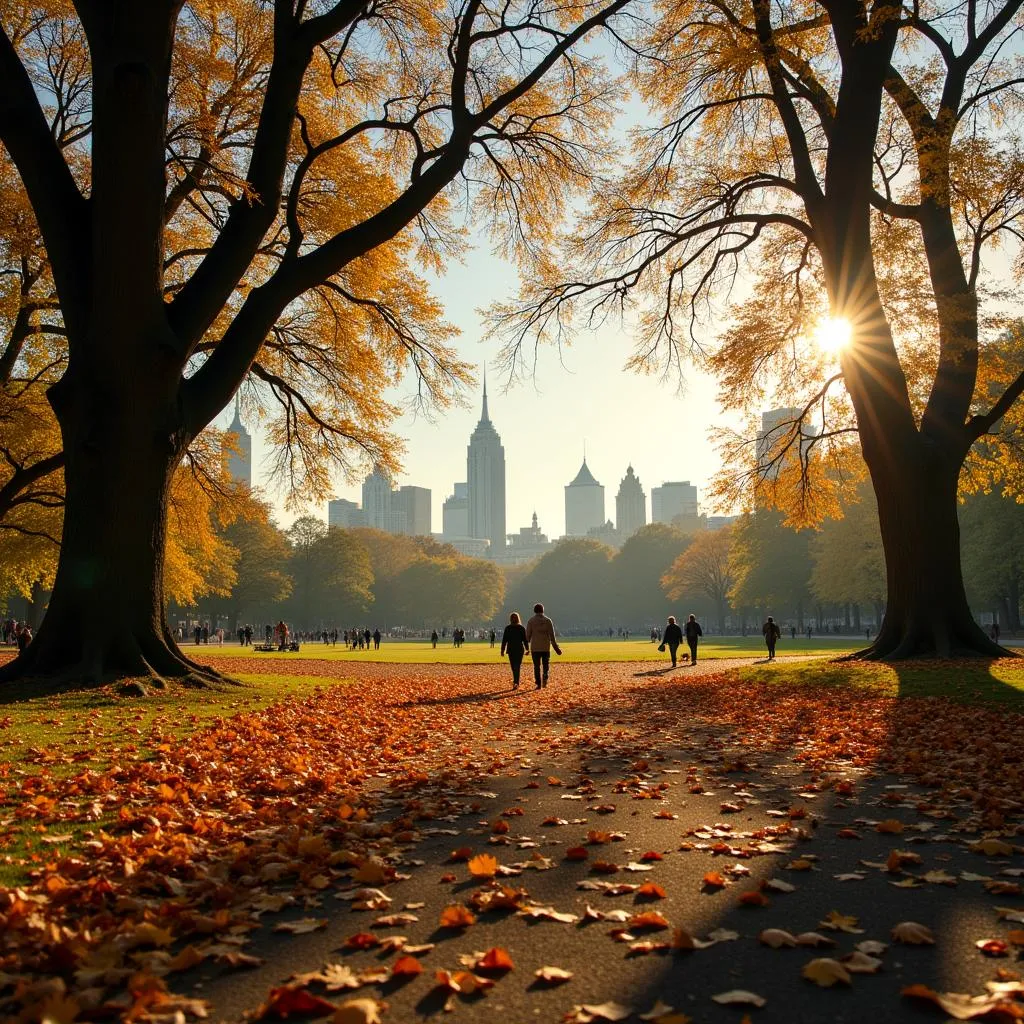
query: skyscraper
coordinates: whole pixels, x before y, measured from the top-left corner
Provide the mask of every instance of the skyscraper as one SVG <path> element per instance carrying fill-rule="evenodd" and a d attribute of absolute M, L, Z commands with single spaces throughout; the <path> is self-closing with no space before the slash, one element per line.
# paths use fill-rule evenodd
<path fill-rule="evenodd" d="M 366 526 L 365 515 L 357 503 L 344 499 L 333 499 L 328 502 L 328 526 L 332 528 L 349 528 Z"/>
<path fill-rule="evenodd" d="M 489 419 L 486 386 L 484 377 L 482 412 L 481 418 L 471 437 L 467 450 L 468 530 L 470 537 L 489 539 L 491 553 L 504 549 L 506 526 L 505 501 L 505 459 L 500 437 Z"/>
<path fill-rule="evenodd" d="M 571 483 L 565 486 L 565 498 L 566 536 L 586 536 L 591 529 L 602 527 L 605 523 L 604 508 L 604 488 L 593 476 L 587 465 L 585 455 L 582 465 L 577 475 Z"/>
<path fill-rule="evenodd" d="M 405 532 L 414 536 L 429 536 L 431 532 L 431 489 L 409 485 L 404 485 L 391 494 L 391 511 L 401 513 L 405 518 Z"/>
<path fill-rule="evenodd" d="M 405 533 L 407 529 L 405 513 L 392 507 L 392 484 L 389 475 L 377 464 L 373 471 L 364 481 L 362 487 L 362 508 L 366 526 L 392 533 Z"/>
<path fill-rule="evenodd" d="M 250 488 L 252 484 L 252 441 L 251 436 L 240 419 L 240 399 L 236 392 L 234 419 L 227 429 L 227 433 L 234 434 L 235 451 L 230 452 L 228 462 L 228 472 L 232 479 Z"/>
<path fill-rule="evenodd" d="M 676 519 L 681 516 L 689 519 L 698 517 L 698 497 L 697 488 L 686 481 L 680 482 L 666 482 L 660 487 L 652 487 L 652 522 L 671 524 Z"/>
<path fill-rule="evenodd" d="M 632 465 L 628 465 L 626 476 L 622 479 L 616 499 L 616 527 L 622 542 L 626 540 L 646 524 L 646 497 L 639 479 L 635 475 Z"/>
<path fill-rule="evenodd" d="M 445 500 L 442 509 L 442 536 L 445 541 L 449 541 L 459 538 L 466 538 L 468 534 L 468 483 L 458 482 L 454 484 L 454 493 Z"/>

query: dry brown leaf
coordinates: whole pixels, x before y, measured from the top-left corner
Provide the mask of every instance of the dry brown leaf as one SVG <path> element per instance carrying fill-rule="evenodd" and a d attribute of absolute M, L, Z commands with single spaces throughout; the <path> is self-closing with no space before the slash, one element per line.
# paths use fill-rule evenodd
<path fill-rule="evenodd" d="M 760 1008 L 766 1005 L 766 1000 L 762 997 L 750 991 L 744 990 L 732 990 L 714 995 L 710 997 L 716 1002 L 723 1005 L 751 1005 Z"/>
<path fill-rule="evenodd" d="M 928 927 L 915 922 L 900 922 L 893 928 L 891 933 L 894 940 L 908 945 L 931 945 L 935 943 L 934 933 Z"/>
<path fill-rule="evenodd" d="M 283 932 L 295 935 L 306 934 L 326 927 L 329 919 L 309 918 L 298 919 L 298 920 L 283 922 L 278 922 L 273 929 L 276 932 Z"/>
<path fill-rule="evenodd" d="M 559 985 L 565 983 L 573 977 L 573 972 L 554 966 L 544 966 L 535 971 L 535 977 L 542 983 L 553 985 Z"/>
<path fill-rule="evenodd" d="M 830 987 L 838 983 L 851 984 L 851 977 L 848 971 L 839 961 L 829 958 L 818 958 L 807 963 L 803 968 L 801 973 L 804 978 L 812 981 L 821 987 Z"/>
<path fill-rule="evenodd" d="M 362 998 L 345 1001 L 339 1006 L 332 1020 L 332 1024 L 382 1024 L 380 1012 L 387 1005 L 371 998 Z"/>
<path fill-rule="evenodd" d="M 758 936 L 759 941 L 763 944 L 776 949 L 783 947 L 795 947 L 797 943 L 796 937 L 787 931 L 780 929 L 772 929 L 764 929 Z"/>

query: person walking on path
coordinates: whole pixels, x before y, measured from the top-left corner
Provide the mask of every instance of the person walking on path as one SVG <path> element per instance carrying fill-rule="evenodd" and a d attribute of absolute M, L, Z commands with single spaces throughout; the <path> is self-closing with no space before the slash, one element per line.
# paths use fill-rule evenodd
<path fill-rule="evenodd" d="M 683 632 L 680 626 L 678 625 L 674 616 L 669 616 L 667 622 L 659 649 L 663 651 L 667 647 L 670 654 L 672 667 L 676 667 L 677 663 L 677 654 L 678 648 L 683 640 Z"/>
<path fill-rule="evenodd" d="M 381 641 L 381 634 L 379 628 L 375 628 L 373 635 L 374 647 L 375 650 L 379 650 Z"/>
<path fill-rule="evenodd" d="M 690 652 L 690 660 L 691 666 L 697 662 L 697 651 L 699 638 L 703 636 L 703 631 L 694 614 L 690 614 L 685 625 L 684 631 Z"/>
<path fill-rule="evenodd" d="M 534 668 L 536 688 L 546 687 L 548 681 L 550 654 L 551 649 L 561 656 L 561 650 L 555 638 L 556 634 L 552 620 L 545 615 L 543 603 L 534 605 L 534 614 L 528 622 L 526 628 L 526 640 L 529 645 Z"/>
<path fill-rule="evenodd" d="M 438 635 L 436 629 L 432 630 L 431 637 L 432 648 L 436 649 L 438 641 Z"/>
<path fill-rule="evenodd" d="M 518 689 L 520 684 L 520 672 L 527 645 L 527 633 L 518 613 L 512 612 L 510 616 L 509 623 L 504 629 L 501 640 L 500 657 L 507 654 L 512 673 L 513 689 Z"/>
<path fill-rule="evenodd" d="M 767 621 L 763 624 L 762 631 L 767 647 L 769 660 L 774 660 L 775 656 L 776 644 L 781 635 L 780 627 L 774 621 L 773 616 L 768 616 Z"/>

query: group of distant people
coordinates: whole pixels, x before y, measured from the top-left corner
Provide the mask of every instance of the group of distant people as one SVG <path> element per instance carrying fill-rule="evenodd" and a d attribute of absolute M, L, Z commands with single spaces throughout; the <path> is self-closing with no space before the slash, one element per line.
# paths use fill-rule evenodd
<path fill-rule="evenodd" d="M 8 645 L 15 644 L 20 652 L 24 651 L 32 640 L 33 634 L 30 625 L 26 622 L 20 622 L 13 618 L 2 621 L 2 635 L 3 643 Z"/>
<path fill-rule="evenodd" d="M 528 650 L 533 663 L 535 688 L 540 689 L 548 685 L 551 650 L 560 656 L 562 652 L 557 641 L 554 623 L 545 613 L 543 604 L 539 603 L 534 606 L 534 614 L 524 625 L 518 612 L 513 612 L 501 638 L 500 657 L 508 657 L 512 675 L 512 689 L 519 689 L 522 663 Z M 692 665 L 697 664 L 699 643 L 704 634 L 703 627 L 691 613 L 682 627 L 671 614 L 663 631 L 652 630 L 652 640 L 661 640 L 658 649 L 669 653 L 672 667 L 678 667 L 679 649 L 685 640 L 690 653 L 682 655 Z M 768 653 L 768 661 L 776 658 L 776 645 L 781 636 L 780 626 L 769 615 L 761 628 Z M 436 647 L 436 631 L 432 638 Z M 492 631 L 491 642 L 493 647 L 494 635 Z"/>

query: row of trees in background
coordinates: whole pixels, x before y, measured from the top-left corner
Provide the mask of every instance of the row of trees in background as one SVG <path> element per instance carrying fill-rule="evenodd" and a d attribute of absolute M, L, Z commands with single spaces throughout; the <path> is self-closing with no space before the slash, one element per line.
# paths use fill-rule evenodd
<path fill-rule="evenodd" d="M 533 564 L 502 570 L 490 561 L 468 558 L 432 538 L 391 535 L 375 529 L 329 530 L 320 519 L 303 515 L 285 531 L 274 525 L 266 505 L 243 489 L 222 486 L 213 496 L 184 472 L 173 487 L 167 544 L 165 594 L 175 620 L 197 617 L 234 628 L 243 623 L 261 624 L 282 618 L 301 630 L 367 623 L 414 628 L 459 624 L 484 625 L 542 601 L 550 607 L 561 629 L 641 628 L 662 622 L 668 613 L 695 614 L 718 632 L 755 624 L 767 613 L 798 627 L 828 628 L 833 623 L 856 630 L 881 623 L 886 600 L 885 562 L 872 490 L 865 481 L 840 518 L 826 519 L 817 530 L 787 528 L 780 512 L 763 508 L 742 517 L 731 527 L 688 535 L 672 525 L 654 524 L 642 528 L 617 551 L 589 538 L 566 538 Z M 959 510 L 965 583 L 974 614 L 996 617 L 1005 630 L 1018 632 L 1024 572 L 1024 505 L 992 493 L 966 496 Z M 1 536 L 0 599 L 26 598 L 25 617 L 38 618 L 58 551 L 51 539 L 10 533 Z"/>
<path fill-rule="evenodd" d="M 504 577 L 493 563 L 460 555 L 455 549 L 426 537 L 395 536 L 375 529 L 329 530 L 321 520 L 311 516 L 300 517 L 284 532 L 265 517 L 254 519 L 237 519 L 224 529 L 223 538 L 231 559 L 232 575 L 220 586 L 212 587 L 193 604 L 201 619 L 226 622 L 232 630 L 245 623 L 262 625 L 283 618 L 295 628 L 306 630 L 372 624 L 413 627 L 490 621 L 498 610 L 504 591 Z"/>
<path fill-rule="evenodd" d="M 563 628 L 608 626 L 638 628 L 663 622 L 667 614 L 696 614 L 718 632 L 758 624 L 767 613 L 802 630 L 810 623 L 818 630 L 835 626 L 856 631 L 881 624 L 886 602 L 886 571 L 883 547 L 872 490 L 866 482 L 859 489 L 858 500 L 844 507 L 842 518 L 826 519 L 818 530 L 788 528 L 780 512 L 764 508 L 742 516 L 732 527 L 688 536 L 676 528 L 660 524 L 644 527 L 617 552 L 591 539 L 564 540 L 509 586 L 504 611 L 528 609 L 536 599 L 547 603 Z M 960 507 L 964 574 L 970 603 L 976 615 L 991 615 L 1012 632 L 1019 630 L 1021 586 L 1024 581 L 1024 506 L 995 494 L 969 495 Z"/>

